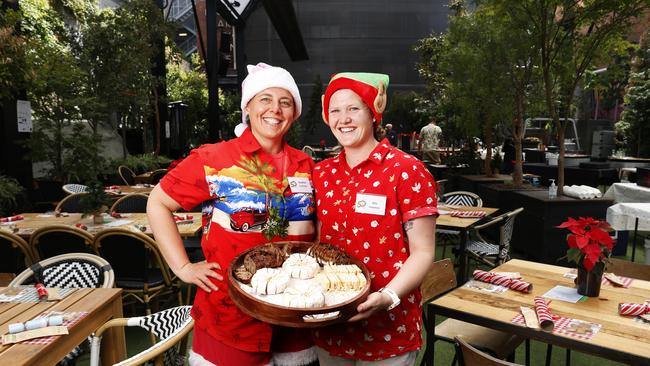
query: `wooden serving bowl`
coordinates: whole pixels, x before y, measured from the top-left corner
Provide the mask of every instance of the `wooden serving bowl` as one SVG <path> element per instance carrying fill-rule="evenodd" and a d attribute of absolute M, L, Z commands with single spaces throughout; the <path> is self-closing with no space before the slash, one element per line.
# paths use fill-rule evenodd
<path fill-rule="evenodd" d="M 312 328 L 321 327 L 345 321 L 357 313 L 357 306 L 366 299 L 370 291 L 370 274 L 365 264 L 359 259 L 350 257 L 350 264 L 355 264 L 360 268 L 367 281 L 360 293 L 351 299 L 336 305 L 313 308 L 297 308 L 287 307 L 266 302 L 259 299 L 243 290 L 234 276 L 234 270 L 243 264 L 246 254 L 256 248 L 252 248 L 243 252 L 232 261 L 228 269 L 228 289 L 231 299 L 243 312 L 252 317 L 271 324 L 297 328 Z M 293 245 L 293 252 L 305 253 L 313 243 L 296 241 L 270 243 L 274 245 L 283 245 L 289 243 Z"/>

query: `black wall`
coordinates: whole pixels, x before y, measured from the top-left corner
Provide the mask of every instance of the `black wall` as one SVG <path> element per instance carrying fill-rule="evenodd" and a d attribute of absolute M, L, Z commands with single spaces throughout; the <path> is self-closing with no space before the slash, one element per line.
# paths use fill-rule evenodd
<path fill-rule="evenodd" d="M 291 72 L 299 86 L 304 106 L 302 114 L 306 114 L 315 75 L 320 75 L 323 83 L 327 83 L 331 75 L 338 72 L 349 71 L 382 72 L 390 75 L 389 93 L 401 90 L 424 90 L 424 82 L 418 76 L 415 66 L 418 56 L 412 49 L 416 42 L 434 32 L 441 33 L 447 29 L 448 0 L 398 0 L 394 1 L 380 0 L 353 1 L 309 0 L 298 0 L 293 4 L 310 60 L 292 62 L 261 4 L 255 10 L 247 20 L 245 34 L 245 62 L 249 64 L 264 62 L 285 68 Z M 319 131 L 318 136 L 328 132 Z"/>

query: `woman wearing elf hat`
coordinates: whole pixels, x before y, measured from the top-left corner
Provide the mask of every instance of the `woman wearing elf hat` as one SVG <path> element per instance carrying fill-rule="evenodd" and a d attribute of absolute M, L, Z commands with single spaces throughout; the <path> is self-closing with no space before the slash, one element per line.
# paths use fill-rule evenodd
<path fill-rule="evenodd" d="M 147 212 L 155 238 L 169 266 L 180 279 L 198 287 L 192 311 L 195 324 L 190 365 L 305 365 L 316 360 L 316 354 L 309 335 L 292 329 L 271 326 L 246 315 L 234 304 L 228 294 L 225 270 L 234 258 L 245 250 L 269 241 L 291 240 L 312 241 L 314 236 L 314 200 L 310 185 L 313 162 L 306 154 L 287 145 L 283 137 L 301 113 L 301 100 L 297 86 L 292 77 L 286 70 L 261 63 L 248 66 L 248 75 L 242 84 L 242 123 L 237 127 L 238 137 L 226 142 L 205 145 L 192 151 L 190 155 L 164 177 L 151 193 L 148 203 Z M 203 235 L 201 244 L 206 261 L 198 263 L 191 263 L 184 249 L 172 213 L 181 207 L 187 210 L 203 203 Z M 251 213 L 262 213 L 253 222 L 241 221 L 241 217 Z"/>
<path fill-rule="evenodd" d="M 415 158 L 390 145 L 387 140 L 377 141 L 372 134 L 380 122 L 387 102 L 386 90 L 389 79 L 387 75 L 370 73 L 339 73 L 332 78 L 322 99 L 324 120 L 344 149 L 339 155 L 317 164 L 314 170 L 314 186 L 318 204 L 317 213 L 320 229 L 320 241 L 341 247 L 349 254 L 362 260 L 369 268 L 372 278 L 370 295 L 357 309 L 358 313 L 342 326 L 323 328 L 313 331 L 321 365 L 354 365 L 356 360 L 371 361 L 384 360 L 381 365 L 412 365 L 421 344 L 421 312 L 419 286 L 434 259 L 435 237 L 435 219 L 438 215 L 435 180 L 422 163 Z"/>

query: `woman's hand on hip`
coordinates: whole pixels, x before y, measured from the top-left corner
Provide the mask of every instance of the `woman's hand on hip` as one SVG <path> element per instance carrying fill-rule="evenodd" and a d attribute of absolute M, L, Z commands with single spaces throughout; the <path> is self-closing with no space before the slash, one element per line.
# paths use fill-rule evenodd
<path fill-rule="evenodd" d="M 389 296 L 379 292 L 372 292 L 368 297 L 365 302 L 358 305 L 357 309 L 358 313 L 349 319 L 350 322 L 362 320 L 368 318 L 376 312 L 385 311 L 392 302 Z"/>
<path fill-rule="evenodd" d="M 218 286 L 214 284 L 210 278 L 213 278 L 222 281 L 224 276 L 214 270 L 220 270 L 221 268 L 218 263 L 202 261 L 197 263 L 187 263 L 182 268 L 175 272 L 182 281 L 193 284 L 209 293 L 212 291 L 218 291 Z"/>

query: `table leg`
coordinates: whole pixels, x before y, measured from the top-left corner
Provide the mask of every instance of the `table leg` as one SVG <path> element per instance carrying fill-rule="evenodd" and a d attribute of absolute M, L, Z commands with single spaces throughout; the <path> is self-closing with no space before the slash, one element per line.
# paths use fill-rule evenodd
<path fill-rule="evenodd" d="M 460 257 L 457 278 L 457 282 L 460 286 L 465 283 L 467 279 L 466 275 L 467 265 L 467 261 L 466 248 L 468 237 L 468 230 L 461 230 L 459 236 L 460 234 L 459 253 Z"/>
<path fill-rule="evenodd" d="M 635 260 L 635 253 L 637 237 L 638 225 L 639 218 L 637 216 L 635 219 L 635 224 L 633 241 L 632 246 L 632 252 L 631 261 L 634 262 Z"/>
<path fill-rule="evenodd" d="M 100 354 L 102 365 L 112 365 L 126 359 L 126 354 L 125 335 L 123 327 L 114 327 L 109 329 L 103 334 Z M 122 297 L 117 295 L 112 305 L 112 318 L 114 319 L 123 317 L 122 308 Z"/>

